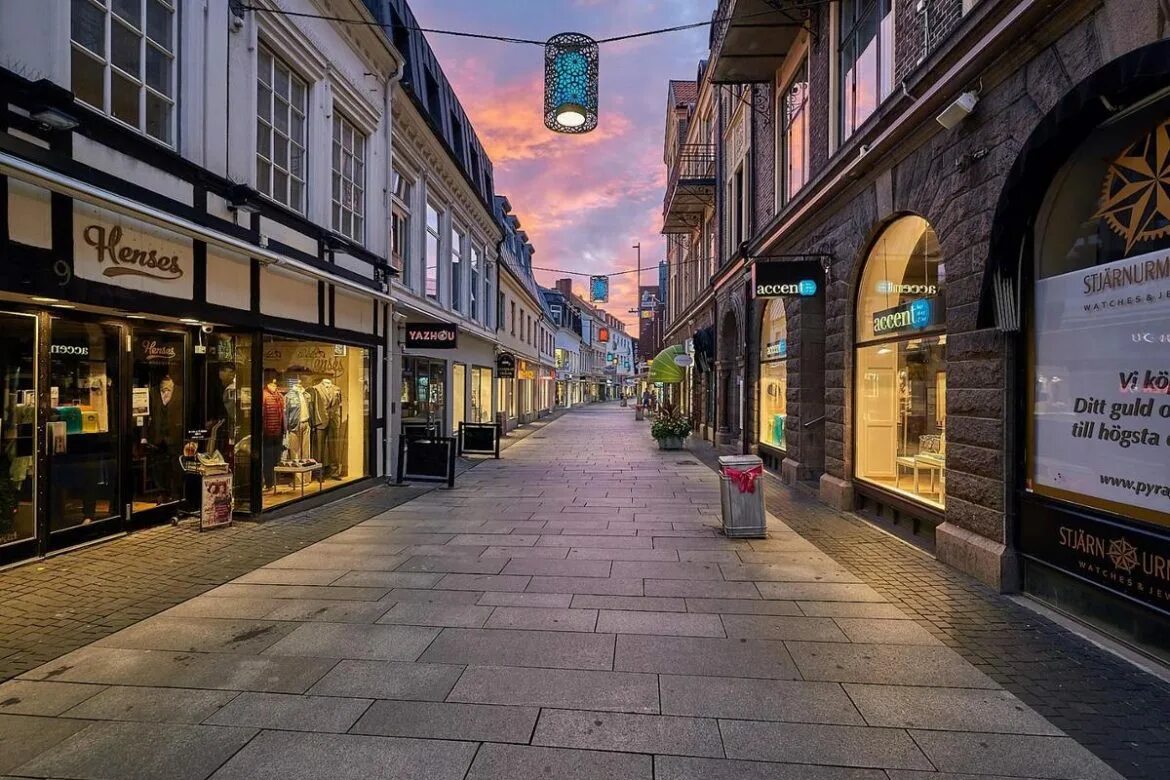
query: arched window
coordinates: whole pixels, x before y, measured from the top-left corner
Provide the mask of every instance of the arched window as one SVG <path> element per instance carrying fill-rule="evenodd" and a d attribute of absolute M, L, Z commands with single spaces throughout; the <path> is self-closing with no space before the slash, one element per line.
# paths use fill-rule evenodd
<path fill-rule="evenodd" d="M 1170 525 L 1170 398 L 1166 377 L 1170 352 L 1170 204 L 1167 200 L 1170 151 L 1170 98 L 1164 97 L 1114 115 L 1081 145 L 1054 178 L 1036 219 L 1032 307 L 1025 307 L 1029 320 L 1031 381 L 1025 489 L 1046 497 L 1153 523 Z"/>
<path fill-rule="evenodd" d="M 935 232 L 922 217 L 910 216 L 896 220 L 884 231 L 869 252 L 861 278 L 857 302 L 855 408 L 855 478 L 941 509 L 945 504 L 946 396 L 944 265 Z"/>
<path fill-rule="evenodd" d="M 786 408 L 788 343 L 786 317 L 783 299 L 771 299 L 766 306 L 761 331 L 759 425 L 759 444 L 786 451 L 785 421 L 787 413 Z"/>

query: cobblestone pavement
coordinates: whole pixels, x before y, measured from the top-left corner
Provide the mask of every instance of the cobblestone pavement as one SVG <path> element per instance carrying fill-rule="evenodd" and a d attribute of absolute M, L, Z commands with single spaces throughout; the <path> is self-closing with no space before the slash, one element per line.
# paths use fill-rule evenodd
<path fill-rule="evenodd" d="M 191 523 L 145 529 L 112 541 L 0 572 L 0 682 L 129 626 L 308 545 L 326 538 L 431 490 L 433 486 L 382 486 L 331 504 L 262 523 L 238 522 L 232 527 L 201 534 Z M 511 433 L 501 444 L 504 450 L 529 436 L 538 434 L 557 414 Z M 461 459 L 457 471 L 464 472 L 475 464 Z"/>
<path fill-rule="evenodd" d="M 435 490 L 0 685 L 0 773 L 24 777 L 207 778 L 333 778 L 717 780 L 970 780 L 975 777 L 1116 778 L 1117 774 L 867 583 L 783 524 L 772 521 L 768 540 L 732 541 L 718 535 L 718 479 L 690 453 L 659 452 L 631 412 L 611 405 L 570 413 L 506 453 L 462 475 L 455 491 Z"/>
<path fill-rule="evenodd" d="M 790 489 L 769 473 L 766 482 L 766 507 L 774 515 L 866 584 L 944 644 L 1128 778 L 1156 780 L 1170 779 L 1170 685 L 1088 642 L 1064 628 L 881 531 L 856 516 L 831 510 L 804 492 Z M 717 454 L 708 448 L 696 448 L 698 457 L 714 469 Z"/>

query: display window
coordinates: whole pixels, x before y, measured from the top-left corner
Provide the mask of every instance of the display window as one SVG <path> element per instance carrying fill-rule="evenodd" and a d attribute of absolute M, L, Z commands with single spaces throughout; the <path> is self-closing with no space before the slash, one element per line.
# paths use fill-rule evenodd
<path fill-rule="evenodd" d="M 494 422 L 494 416 L 492 406 L 492 384 L 493 372 L 491 368 L 478 366 L 473 366 L 471 370 L 472 374 L 471 383 L 471 422 L 486 423 Z"/>
<path fill-rule="evenodd" d="M 4 403 L 0 420 L 0 545 L 34 539 L 36 534 L 36 430 L 38 401 L 37 392 L 37 322 L 34 316 L 4 313 L 0 317 L 0 395 Z"/>
<path fill-rule="evenodd" d="M 121 440 L 115 386 L 122 329 L 118 326 L 53 318 L 50 323 L 49 370 L 50 409 L 46 441 L 49 472 L 49 531 L 53 532 L 101 521 L 120 515 L 116 502 L 118 485 Z"/>
<path fill-rule="evenodd" d="M 452 433 L 458 433 L 460 424 L 466 421 L 467 381 L 467 368 L 465 364 L 455 362 L 453 366 L 452 387 Z"/>
<path fill-rule="evenodd" d="M 369 474 L 369 350 L 358 347 L 288 338 L 265 337 L 263 347 L 263 382 L 259 404 L 264 509 L 363 478 Z"/>
<path fill-rule="evenodd" d="M 788 348 L 786 318 L 783 299 L 772 299 L 766 306 L 762 328 L 760 364 L 759 417 L 759 440 L 761 444 L 781 450 L 786 450 L 785 426 L 787 413 L 786 395 L 787 391 L 787 366 Z"/>
<path fill-rule="evenodd" d="M 135 443 L 132 460 L 132 506 L 135 514 L 174 504 L 183 498 L 183 483 L 181 459 L 187 436 L 186 404 L 189 396 L 186 353 L 186 333 L 161 330 L 135 329 L 132 337 L 131 420 Z"/>
<path fill-rule="evenodd" d="M 1170 126 L 1170 98 L 1138 103 L 1139 110 L 1119 114 L 1091 134 L 1054 178 L 1036 220 L 1033 305 L 1027 306 L 1031 372 L 1025 488 L 1032 493 L 1152 524 L 1170 527 L 1170 384 L 1167 357 L 1170 346 L 1170 212 L 1164 181 Z M 1137 554 L 1132 542 L 1112 540 L 1108 555 L 1117 569 L 1129 574 Z"/>
<path fill-rule="evenodd" d="M 446 389 L 446 377 L 447 365 L 445 361 L 416 357 L 403 357 L 402 389 L 400 399 L 404 424 L 424 424 L 443 429 L 445 417 Z"/>
<path fill-rule="evenodd" d="M 508 420 L 517 417 L 516 396 L 515 389 L 517 384 L 516 380 L 510 379 L 499 379 L 499 411 L 504 412 Z"/>
<path fill-rule="evenodd" d="M 936 234 L 924 219 L 911 215 L 893 222 L 881 235 L 866 258 L 857 305 L 854 403 L 855 407 L 855 477 L 938 509 L 945 507 L 946 453 L 945 269 Z"/>
<path fill-rule="evenodd" d="M 224 334 L 216 333 L 208 346 L 204 366 L 204 385 L 206 392 L 203 401 L 202 415 L 206 425 L 206 442 L 202 447 L 204 452 L 213 457 L 218 452 L 228 464 L 233 474 L 233 505 L 236 512 L 252 512 L 251 498 L 252 472 L 248 445 L 253 417 L 253 400 L 255 396 L 251 383 L 253 336 L 246 334 Z"/>

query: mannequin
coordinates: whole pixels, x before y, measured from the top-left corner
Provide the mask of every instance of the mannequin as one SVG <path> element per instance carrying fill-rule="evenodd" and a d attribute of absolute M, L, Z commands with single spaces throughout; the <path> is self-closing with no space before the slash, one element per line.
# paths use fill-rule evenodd
<path fill-rule="evenodd" d="M 313 450 L 323 467 L 323 476 L 337 479 L 339 464 L 336 455 L 337 437 L 340 432 L 341 410 L 341 393 L 330 377 L 323 377 L 308 390 L 312 401 L 311 419 Z"/>
<path fill-rule="evenodd" d="M 276 370 L 268 369 L 264 373 L 264 386 L 262 404 L 262 458 L 264 487 L 269 490 L 275 486 L 275 468 L 280 461 L 283 450 L 283 439 L 287 426 L 284 397 L 279 393 Z"/>
<path fill-rule="evenodd" d="M 179 475 L 179 457 L 183 443 L 183 409 L 175 381 L 167 374 L 161 380 L 150 396 L 150 416 L 146 431 L 145 442 L 149 448 L 148 458 L 153 478 L 159 493 L 157 504 L 170 503 L 178 495 Z"/>
<path fill-rule="evenodd" d="M 310 457 L 311 447 L 309 434 L 311 401 L 306 386 L 305 378 L 292 380 L 285 398 L 286 408 L 286 422 L 288 434 L 288 448 L 291 459 L 304 460 Z"/>

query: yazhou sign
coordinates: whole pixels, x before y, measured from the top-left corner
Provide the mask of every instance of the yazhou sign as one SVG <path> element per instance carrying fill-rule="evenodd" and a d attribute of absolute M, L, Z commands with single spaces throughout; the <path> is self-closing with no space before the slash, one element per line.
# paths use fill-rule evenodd
<path fill-rule="evenodd" d="M 758 261 L 752 265 L 752 286 L 754 297 L 761 299 L 792 297 L 811 297 L 817 295 L 821 288 L 824 276 L 824 272 L 819 262 L 814 260 L 775 260 L 771 261 Z"/>
<path fill-rule="evenodd" d="M 74 273 L 77 277 L 119 287 L 145 292 L 190 299 L 193 292 L 192 267 L 192 245 L 190 239 L 153 226 L 91 205 L 74 202 Z"/>
<path fill-rule="evenodd" d="M 405 337 L 404 346 L 409 349 L 453 349 L 457 348 L 458 329 L 456 325 L 445 323 L 407 323 L 405 330 Z"/>

